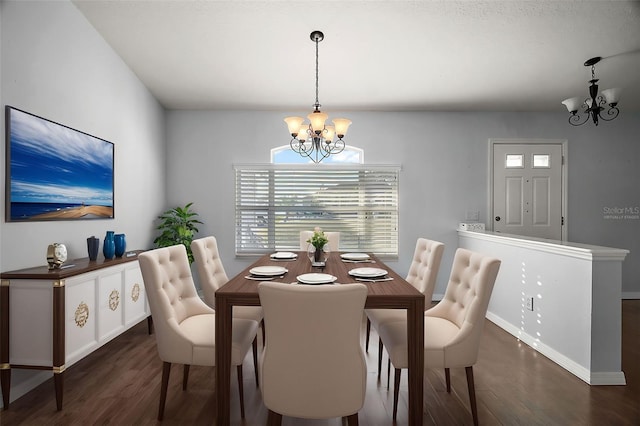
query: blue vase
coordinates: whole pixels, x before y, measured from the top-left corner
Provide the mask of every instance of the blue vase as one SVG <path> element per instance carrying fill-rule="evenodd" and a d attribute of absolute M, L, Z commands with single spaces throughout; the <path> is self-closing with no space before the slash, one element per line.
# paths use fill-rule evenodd
<path fill-rule="evenodd" d="M 125 234 L 115 234 L 114 238 L 115 248 L 115 256 L 118 257 L 122 257 L 126 249 L 126 243 Z"/>
<path fill-rule="evenodd" d="M 107 231 L 106 234 L 103 245 L 103 254 L 106 260 L 107 259 L 113 259 L 113 258 L 115 254 L 115 250 L 114 231 Z"/>

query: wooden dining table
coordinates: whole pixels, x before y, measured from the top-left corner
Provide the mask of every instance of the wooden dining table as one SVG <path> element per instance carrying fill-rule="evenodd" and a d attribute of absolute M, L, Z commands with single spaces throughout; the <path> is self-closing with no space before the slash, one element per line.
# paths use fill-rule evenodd
<path fill-rule="evenodd" d="M 407 313 L 408 353 L 408 424 L 422 426 L 424 359 L 424 316 L 425 302 L 424 295 L 411 285 L 406 280 L 384 264 L 380 259 L 372 255 L 371 260 L 376 263 L 359 263 L 343 261 L 338 253 L 331 253 L 324 268 L 312 267 L 306 252 L 298 252 L 297 259 L 285 261 L 272 259 L 269 254 L 264 255 L 216 291 L 216 322 L 215 329 L 217 425 L 230 425 L 231 326 L 233 306 L 260 306 L 258 290 L 259 281 L 245 278 L 251 269 L 258 266 L 281 266 L 287 269 L 287 274 L 270 281 L 289 283 L 295 283 L 299 275 L 310 273 L 325 273 L 337 277 L 336 283 L 343 284 L 357 282 L 348 272 L 352 269 L 362 267 L 372 267 L 385 269 L 393 280 L 378 282 L 362 282 L 369 288 L 365 308 L 378 308 L 405 309 Z"/>

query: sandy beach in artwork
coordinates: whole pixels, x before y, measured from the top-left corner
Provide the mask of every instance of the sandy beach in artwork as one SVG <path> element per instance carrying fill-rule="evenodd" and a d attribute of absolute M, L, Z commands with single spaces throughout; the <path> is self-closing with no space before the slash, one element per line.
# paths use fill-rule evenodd
<path fill-rule="evenodd" d="M 41 214 L 30 217 L 31 220 L 54 219 L 76 219 L 86 217 L 105 218 L 109 218 L 113 217 L 113 207 L 89 205 L 91 206 L 83 206 L 76 208 L 65 209 Z"/>

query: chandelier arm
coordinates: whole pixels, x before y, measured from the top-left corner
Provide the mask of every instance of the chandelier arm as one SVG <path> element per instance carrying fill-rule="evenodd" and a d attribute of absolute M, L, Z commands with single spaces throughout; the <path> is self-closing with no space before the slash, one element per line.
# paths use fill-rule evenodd
<path fill-rule="evenodd" d="M 606 111 L 606 115 L 601 114 L 605 111 L 605 108 L 601 108 L 598 114 L 598 115 L 602 120 L 607 121 L 611 121 L 618 117 L 620 111 L 619 110 L 616 106 L 610 106 L 610 108 Z"/>
<path fill-rule="evenodd" d="M 582 115 L 580 115 L 576 113 L 570 115 L 568 121 L 571 125 L 575 126 L 579 126 L 585 124 L 588 120 L 590 116 L 590 114 Z"/>

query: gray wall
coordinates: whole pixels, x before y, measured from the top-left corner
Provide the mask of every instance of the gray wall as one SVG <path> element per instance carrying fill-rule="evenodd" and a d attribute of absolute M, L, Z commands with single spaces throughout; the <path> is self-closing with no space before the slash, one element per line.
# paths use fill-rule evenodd
<path fill-rule="evenodd" d="M 623 290 L 626 297 L 640 297 L 640 219 L 616 220 L 604 219 L 603 207 L 639 207 L 640 157 L 640 114 L 623 111 L 616 121 L 595 127 L 590 124 L 575 128 L 568 124 L 560 104 L 557 113 L 453 113 L 417 112 L 329 112 L 331 116 L 344 115 L 353 120 L 346 142 L 364 149 L 366 163 L 401 164 L 400 199 L 400 259 L 389 264 L 403 274 L 407 272 L 417 236 L 443 241 L 446 248 L 436 294 L 443 294 L 457 241 L 456 226 L 465 219 L 466 210 L 479 210 L 481 222 L 488 222 L 488 139 L 494 138 L 568 139 L 568 221 L 570 241 L 628 249 L 632 251 L 623 265 Z M 232 277 L 252 260 L 234 257 L 234 220 L 233 163 L 261 163 L 270 161 L 270 148 L 289 143 L 283 116 L 306 111 L 275 112 L 271 111 L 233 112 L 169 111 L 167 117 L 168 160 L 167 171 L 167 200 L 170 205 L 182 205 L 192 200 L 204 223 L 199 236 L 216 235 L 227 273 Z"/>
<path fill-rule="evenodd" d="M 153 220 L 165 208 L 165 143 L 164 110 L 137 78 L 72 4 L 68 2 L 3 1 L 0 5 L 1 45 L 0 97 L 2 106 L 10 105 L 113 142 L 115 146 L 115 219 L 65 222 L 6 223 L 4 202 L 5 150 L 1 148 L 2 201 L 0 209 L 0 269 L 5 271 L 46 264 L 46 248 L 52 242 L 66 243 L 70 259 L 87 256 L 86 238 L 94 234 L 102 240 L 107 230 L 126 233 L 129 248 L 150 248 L 154 235 Z M 15 369 L 12 375 L 12 400 L 51 374 Z M 0 124 L 4 132 L 4 108 Z"/>
<path fill-rule="evenodd" d="M 115 146 L 115 219 L 53 222 L 6 223 L 4 197 L 0 209 L 3 220 L 0 224 L 2 255 L 0 265 L 3 271 L 46 263 L 47 244 L 58 242 L 66 244 L 70 259 L 87 256 L 86 238 L 94 234 L 102 240 L 107 229 L 127 234 L 127 245 L 132 248 L 151 248 L 154 231 L 152 222 L 165 205 L 165 143 L 164 110 L 132 72 L 70 2 L 2 2 L 2 107 L 9 105 L 113 142 Z M 5 149 L 1 149 L 2 189 L 4 194 Z M 4 131 L 4 109 L 1 114 Z"/>

